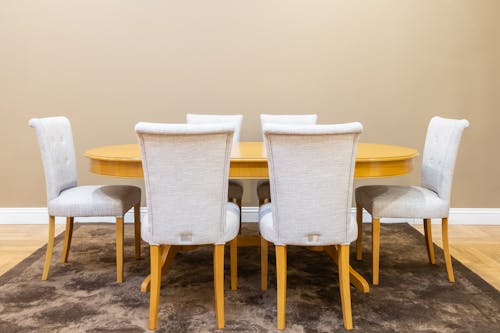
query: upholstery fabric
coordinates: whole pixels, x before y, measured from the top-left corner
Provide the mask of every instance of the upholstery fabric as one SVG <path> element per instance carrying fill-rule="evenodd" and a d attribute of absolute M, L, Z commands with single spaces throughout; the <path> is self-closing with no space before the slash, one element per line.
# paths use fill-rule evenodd
<path fill-rule="evenodd" d="M 423 156 L 421 182 L 422 186 L 436 192 L 440 198 L 449 201 L 451 194 L 452 181 L 456 159 L 463 131 L 467 127 L 469 126 L 469 122 L 465 119 L 459 120 L 437 117 L 433 117 L 430 122 L 428 127 Z"/>
<path fill-rule="evenodd" d="M 186 116 L 186 122 L 189 124 L 215 124 L 228 123 L 233 124 L 235 128 L 233 136 L 233 147 L 236 146 L 239 142 L 240 135 L 243 117 L 242 115 L 227 115 L 205 114 L 194 114 L 188 113 Z M 235 199 L 242 200 L 243 194 L 243 185 L 241 181 L 235 180 L 230 180 L 228 188 L 228 199 L 230 200 Z"/>
<path fill-rule="evenodd" d="M 357 238 L 357 226 L 355 221 L 351 221 L 351 203 L 355 161 L 357 144 L 363 126 L 359 123 L 332 125 L 291 125 L 265 124 L 263 129 L 268 158 L 272 203 L 261 206 L 259 226 L 262 237 L 278 245 L 301 245 L 306 246 L 319 245 L 348 244 Z"/>
<path fill-rule="evenodd" d="M 315 114 L 284 115 L 264 114 L 260 115 L 261 126 L 264 126 L 264 124 L 278 124 L 301 125 L 315 125 L 317 122 L 317 115 Z M 270 185 L 268 180 L 258 182 L 257 187 L 257 195 L 260 202 L 266 199 L 270 200 Z"/>
<path fill-rule="evenodd" d="M 439 218 L 448 216 L 449 206 L 449 202 L 438 197 L 436 193 L 426 188 L 415 186 L 394 186 L 372 185 L 370 186 L 363 186 L 356 189 L 355 194 L 357 203 L 367 210 L 373 217 L 378 218 L 384 217 L 393 218 Z"/>
<path fill-rule="evenodd" d="M 238 230 L 234 225 L 234 218 L 239 223 L 239 210 L 235 218 L 233 205 L 227 202 L 229 165 L 234 125 L 226 123 L 218 124 L 174 124 L 138 123 L 135 128 L 138 136 L 141 149 L 148 206 L 148 218 L 146 223 L 143 222 L 142 235 L 143 239 L 151 244 L 189 245 L 210 244 L 221 244 L 235 237 Z"/>
<path fill-rule="evenodd" d="M 122 216 L 137 203 L 141 201 L 141 192 L 140 188 L 134 186 L 120 185 L 111 186 L 101 185 L 102 186 L 80 186 L 64 190 L 58 197 L 53 199 L 48 202 L 48 209 L 49 215 L 56 216 L 77 216 L 81 217 L 102 216 Z"/>
<path fill-rule="evenodd" d="M 46 118 L 34 118 L 29 121 L 29 125 L 35 129 L 41 153 L 45 176 L 47 197 L 47 202 L 57 197 L 63 190 L 77 186 L 77 179 L 76 160 L 71 126 L 69 120 L 65 117 L 50 117 Z"/>
<path fill-rule="evenodd" d="M 363 186 L 356 189 L 356 202 L 377 218 L 390 217 L 431 218 L 440 218 L 447 217 L 449 213 L 450 199 L 452 180 L 456 159 L 461 138 L 464 129 L 469 126 L 469 122 L 463 119 L 459 120 L 433 117 L 429 124 L 425 141 L 423 156 L 421 180 L 421 187 L 415 186 L 387 186 L 383 185 L 369 186 Z"/>
<path fill-rule="evenodd" d="M 49 214 L 53 216 L 68 216 L 75 217 L 98 216 L 121 216 L 132 207 L 141 200 L 141 191 L 139 187 L 122 185 L 108 186 L 101 185 L 91 186 L 77 186 L 77 177 L 75 153 L 70 121 L 65 117 L 50 117 L 41 119 L 34 118 L 29 121 L 29 125 L 35 128 L 40 148 L 45 175 L 47 191 L 47 204 Z"/>
<path fill-rule="evenodd" d="M 226 218 L 223 230 L 223 241 L 220 243 L 225 243 L 230 241 L 235 238 L 239 231 L 239 217 L 240 212 L 239 207 L 235 204 L 227 201 L 226 206 Z M 141 235 L 143 239 L 147 242 L 151 244 L 155 243 L 154 238 L 150 231 L 151 229 L 149 225 L 148 213 L 143 218 L 141 222 Z M 181 239 L 179 239 L 179 244 L 193 244 L 191 243 L 187 243 Z"/>

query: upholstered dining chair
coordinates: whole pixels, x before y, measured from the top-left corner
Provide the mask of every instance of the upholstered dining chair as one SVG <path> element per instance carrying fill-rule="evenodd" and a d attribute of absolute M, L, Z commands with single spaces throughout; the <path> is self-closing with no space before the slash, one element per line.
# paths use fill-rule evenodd
<path fill-rule="evenodd" d="M 315 125 L 317 122 L 317 114 L 304 114 L 288 115 L 266 114 L 261 114 L 260 119 L 262 128 L 266 124 L 279 124 L 302 125 Z M 270 188 L 270 184 L 268 180 L 262 180 L 257 183 L 257 194 L 259 202 L 259 206 L 263 204 L 271 201 Z"/>
<path fill-rule="evenodd" d="M 239 209 L 237 205 L 227 201 L 227 193 L 230 158 L 234 126 L 230 124 L 172 124 L 138 123 L 135 128 L 138 136 L 142 155 L 148 212 L 142 223 L 142 238 L 150 244 L 151 266 L 151 275 L 149 329 L 157 328 L 157 321 L 162 269 L 162 257 L 166 259 L 171 251 L 177 251 L 178 246 L 214 244 L 214 281 L 217 327 L 224 328 L 224 248 L 226 241 L 233 243 L 239 228 Z"/>
<path fill-rule="evenodd" d="M 239 142 L 240 133 L 243 117 L 242 115 L 226 115 L 204 114 L 192 114 L 188 113 L 186 116 L 186 122 L 189 124 L 214 124 L 229 123 L 234 125 L 233 146 L 236 146 Z M 243 193 L 243 185 L 240 181 L 236 180 L 229 180 L 228 191 L 228 200 L 237 204 L 241 211 L 241 205 Z"/>
<path fill-rule="evenodd" d="M 124 214 L 134 206 L 135 253 L 136 259 L 141 257 L 140 213 L 141 191 L 139 187 L 123 185 L 109 185 L 77 186 L 77 178 L 76 161 L 71 126 L 69 120 L 65 117 L 50 117 L 48 118 L 34 118 L 29 121 L 29 125 L 35 129 L 41 153 L 45 176 L 48 212 L 49 216 L 49 234 L 42 280 L 46 280 L 48 276 L 54 243 L 55 221 L 56 216 L 66 216 L 66 226 L 62 259 L 63 263 L 67 262 L 72 238 L 74 217 L 107 217 L 111 216 L 116 218 L 116 250 L 117 282 L 121 283 L 123 279 L 124 233 Z"/>
<path fill-rule="evenodd" d="M 463 131 L 470 124 L 466 119 L 459 120 L 433 117 L 428 126 L 423 155 L 420 186 L 399 186 L 375 185 L 358 187 L 355 192 L 357 212 L 358 238 L 356 245 L 356 256 L 357 260 L 362 260 L 362 208 L 366 209 L 372 216 L 372 281 L 375 286 L 379 284 L 380 221 L 381 218 L 406 218 L 423 219 L 425 239 L 429 262 L 435 265 L 435 260 L 431 229 L 431 218 L 440 218 L 442 223 L 442 236 L 444 257 L 449 281 L 455 282 L 449 249 L 448 234 L 448 218 L 453 175 L 457 154 Z"/>
<path fill-rule="evenodd" d="M 338 259 L 340 290 L 344 325 L 345 329 L 352 329 L 349 268 L 349 244 L 357 238 L 356 224 L 350 217 L 355 160 L 358 140 L 363 127 L 359 122 L 334 125 L 305 125 L 301 126 L 270 124 L 264 124 L 263 130 L 268 159 L 268 164 L 272 201 L 260 207 L 259 214 L 259 227 L 262 238 L 267 242 L 274 243 L 276 255 L 277 305 L 277 329 L 285 329 L 287 258 L 287 245 L 321 247 Z M 263 260 L 267 261 L 267 250 L 262 252 Z"/>
<path fill-rule="evenodd" d="M 191 124 L 217 124 L 228 123 L 234 125 L 233 143 L 233 147 L 238 145 L 239 141 L 243 117 L 243 115 L 230 115 L 208 114 L 196 114 L 188 113 L 186 116 L 186 123 Z M 229 180 L 228 185 L 228 201 L 233 202 L 238 205 L 240 212 L 240 232 L 241 230 L 241 215 L 243 191 L 243 183 L 239 180 Z M 237 262 L 231 262 L 231 290 L 237 290 Z M 231 256 L 235 261 L 237 257 L 237 245 L 233 242 L 234 246 L 230 246 Z"/>

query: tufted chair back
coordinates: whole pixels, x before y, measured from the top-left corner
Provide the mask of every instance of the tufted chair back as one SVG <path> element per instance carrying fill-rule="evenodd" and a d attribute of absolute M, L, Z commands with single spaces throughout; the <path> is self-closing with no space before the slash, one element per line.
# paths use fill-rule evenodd
<path fill-rule="evenodd" d="M 36 132 L 41 153 L 45 176 L 46 184 L 47 202 L 59 196 L 62 191 L 77 186 L 77 176 L 76 161 L 71 126 L 69 120 L 65 117 L 34 118 L 29 120 L 29 125 L 34 128 Z"/>
<path fill-rule="evenodd" d="M 205 124 L 201 125 L 185 124 L 138 123 L 135 128 L 138 136 L 142 154 L 148 212 L 148 216 L 143 222 L 143 238 L 151 244 L 189 245 L 204 244 L 224 244 L 224 240 L 229 164 L 234 126 L 230 124 Z"/>
<path fill-rule="evenodd" d="M 354 170 L 357 144 L 362 128 L 360 122 L 334 125 L 292 125 L 264 124 L 263 129 L 268 158 L 268 166 L 271 186 L 273 227 L 277 240 L 274 244 L 291 245 L 317 245 L 348 244 L 356 239 L 357 233 L 356 225 L 350 222 Z"/>
<path fill-rule="evenodd" d="M 432 118 L 429 124 L 426 137 L 423 155 L 421 182 L 422 186 L 437 193 L 440 198 L 449 202 L 451 194 L 452 181 L 456 159 L 462 135 L 464 129 L 469 126 L 469 122 L 464 119 L 460 120 L 443 118 L 437 116 Z"/>

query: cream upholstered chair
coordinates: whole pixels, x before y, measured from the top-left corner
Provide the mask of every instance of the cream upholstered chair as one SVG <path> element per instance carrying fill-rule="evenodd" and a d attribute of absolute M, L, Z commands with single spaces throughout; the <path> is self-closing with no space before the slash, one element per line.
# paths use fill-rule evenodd
<path fill-rule="evenodd" d="M 239 142 L 240 133 L 243 117 L 242 115 L 226 115 L 204 114 L 189 114 L 189 112 L 186 116 L 186 122 L 189 124 L 217 124 L 228 123 L 233 124 L 235 129 L 233 137 L 233 146 L 236 146 Z M 236 180 L 229 180 L 228 191 L 228 200 L 237 204 L 241 211 L 241 204 L 243 193 L 243 186 L 241 182 Z"/>
<path fill-rule="evenodd" d="M 111 216 L 116 217 L 116 250 L 117 282 L 121 283 L 123 279 L 123 257 L 124 253 L 123 244 L 124 236 L 123 232 L 124 214 L 134 206 L 135 217 L 135 258 L 140 258 L 141 245 L 140 224 L 140 210 L 141 192 L 140 188 L 133 186 L 117 185 L 77 186 L 77 178 L 76 161 L 71 126 L 69 120 L 64 117 L 48 117 L 50 118 L 30 119 L 29 125 L 35 128 L 41 152 L 46 182 L 47 202 L 49 218 L 49 235 L 44 268 L 42 280 L 47 280 L 54 242 L 55 216 L 66 216 L 66 226 L 62 262 L 67 262 L 72 237 L 74 217 L 96 217 Z"/>
<path fill-rule="evenodd" d="M 142 238 L 150 244 L 151 264 L 151 279 L 149 329 L 156 329 L 157 321 L 162 269 L 162 256 L 167 258 L 170 251 L 181 245 L 191 245 L 214 244 L 214 276 L 217 328 L 224 328 L 224 245 L 236 237 L 239 227 L 239 209 L 237 205 L 227 201 L 227 192 L 230 157 L 234 126 L 230 124 L 206 124 L 202 125 L 184 124 L 172 124 L 138 123 L 135 128 L 138 136 L 142 155 L 148 212 L 142 223 Z"/>
<path fill-rule="evenodd" d="M 239 141 L 243 117 L 243 115 L 229 115 L 207 114 L 194 114 L 188 113 L 186 116 L 186 122 L 189 124 L 217 124 L 228 123 L 234 125 L 233 143 L 233 147 L 238 145 Z M 243 191 L 243 183 L 238 180 L 229 180 L 228 185 L 228 201 L 233 202 L 238 205 L 240 212 L 240 231 L 241 229 L 241 215 Z M 237 261 L 231 263 L 231 290 L 237 290 Z M 233 260 L 237 260 L 237 246 L 236 242 L 230 249 Z"/>
<path fill-rule="evenodd" d="M 278 124 L 301 125 L 315 125 L 317 122 L 317 115 L 315 114 L 282 115 L 266 114 L 260 114 L 261 127 L 267 124 Z M 259 181 L 257 185 L 257 194 L 259 201 L 259 206 L 263 204 L 271 201 L 270 188 L 269 181 L 265 180 L 263 181 Z"/>
<path fill-rule="evenodd" d="M 358 260 L 362 260 L 362 208 L 366 209 L 372 216 L 372 281 L 375 286 L 379 284 L 380 218 L 410 218 L 423 219 L 427 251 L 430 263 L 435 264 L 434 253 L 431 230 L 431 218 L 442 218 L 442 236 L 445 261 L 449 282 L 455 282 L 448 242 L 448 218 L 453 174 L 457 154 L 463 131 L 470 123 L 466 120 L 460 120 L 432 117 L 428 127 L 423 156 L 421 180 L 421 186 L 392 186 L 380 185 L 364 186 L 357 188 L 355 192 L 357 211 L 358 237 L 356 244 L 356 256 Z"/>
<path fill-rule="evenodd" d="M 360 123 L 332 125 L 305 125 L 301 126 L 266 124 L 262 127 L 267 151 L 272 201 L 260 207 L 259 214 L 259 229 L 264 242 L 274 242 L 276 253 L 277 295 L 277 329 L 285 329 L 286 285 L 287 266 L 286 253 L 287 245 L 307 246 L 323 246 L 326 251 L 332 253 L 338 251 L 338 259 L 340 288 L 344 325 L 347 330 L 352 328 L 349 269 L 349 244 L 357 238 L 356 224 L 350 217 L 354 171 L 357 143 L 363 127 Z M 261 252 L 262 260 L 267 262 L 267 249 Z"/>

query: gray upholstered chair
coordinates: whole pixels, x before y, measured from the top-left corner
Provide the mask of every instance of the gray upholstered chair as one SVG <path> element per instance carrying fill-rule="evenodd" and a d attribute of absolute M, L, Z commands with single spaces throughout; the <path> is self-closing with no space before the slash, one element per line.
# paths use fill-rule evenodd
<path fill-rule="evenodd" d="M 162 269 L 162 258 L 169 258 L 169 251 L 177 251 L 177 246 L 190 245 L 214 244 L 214 276 L 217 328 L 224 328 L 224 247 L 226 242 L 233 244 L 239 228 L 239 209 L 237 205 L 227 201 L 227 193 L 230 158 L 234 126 L 230 124 L 206 124 L 202 125 L 184 124 L 170 124 L 138 123 L 135 128 L 138 136 L 142 154 L 148 213 L 142 223 L 142 238 L 150 244 L 151 264 L 151 278 L 149 328 L 156 329 L 157 321 Z"/>
<path fill-rule="evenodd" d="M 355 192 L 357 211 L 358 237 L 356 244 L 356 256 L 357 260 L 362 260 L 362 209 L 364 208 L 372 215 L 372 281 L 374 285 L 379 285 L 380 218 L 407 218 L 424 219 L 424 230 L 429 262 L 435 264 L 434 253 L 431 230 L 431 218 L 442 218 L 442 236 L 445 261 L 449 282 L 455 282 L 448 242 L 448 216 L 449 212 L 452 181 L 456 158 L 463 131 L 470 123 L 466 120 L 460 120 L 432 117 L 428 127 L 423 156 L 421 180 L 421 186 L 392 186 L 380 185 L 364 186 L 357 188 Z"/>
<path fill-rule="evenodd" d="M 186 122 L 189 124 L 217 124 L 228 123 L 233 124 L 235 129 L 233 137 L 233 146 L 236 146 L 239 142 L 240 133 L 243 117 L 242 115 L 226 115 L 204 114 L 186 114 Z M 241 204 L 243 193 L 243 186 L 241 182 L 236 180 L 229 180 L 228 191 L 228 201 L 233 202 L 237 204 L 241 211 Z"/>
<path fill-rule="evenodd" d="M 233 143 L 233 147 L 238 145 L 239 141 L 243 117 L 243 115 L 228 115 L 206 114 L 194 114 L 188 113 L 186 116 L 186 122 L 189 124 L 219 124 L 228 123 L 234 125 Z M 241 229 L 241 215 L 243 191 L 243 183 L 238 180 L 229 180 L 228 185 L 228 201 L 233 202 L 238 205 L 240 212 L 240 231 Z M 237 290 L 237 261 L 231 263 L 231 290 Z M 233 260 L 237 260 L 237 245 L 231 247 L 231 257 Z"/>
<path fill-rule="evenodd" d="M 279 124 L 302 125 L 315 125 L 317 122 L 317 115 L 315 114 L 282 115 L 266 114 L 260 114 L 260 119 L 262 128 L 266 124 Z M 268 180 L 258 181 L 257 188 L 257 194 L 259 202 L 259 206 L 263 204 L 271 201 L 270 189 L 270 185 Z"/>
<path fill-rule="evenodd" d="M 270 124 L 264 124 L 263 131 L 267 151 L 272 202 L 261 206 L 259 212 L 259 229 L 265 245 L 261 253 L 263 262 L 267 262 L 267 242 L 274 243 L 276 252 L 277 296 L 277 329 L 285 329 L 287 253 L 287 245 L 304 246 L 321 246 L 334 257 L 338 257 L 340 288 L 344 325 L 346 329 L 352 329 L 349 269 L 349 244 L 357 238 L 356 224 L 350 217 L 355 162 L 357 143 L 363 126 L 359 123 L 335 125 L 305 125 L 301 126 Z"/>
<path fill-rule="evenodd" d="M 123 232 L 124 214 L 134 206 L 135 217 L 135 258 L 140 258 L 141 245 L 140 226 L 140 210 L 141 192 L 140 188 L 133 186 L 119 185 L 77 186 L 77 178 L 76 161 L 71 126 L 69 120 L 64 117 L 48 117 L 50 118 L 30 119 L 29 125 L 35 128 L 41 153 L 46 181 L 47 202 L 49 218 L 49 235 L 44 268 L 42 280 L 46 280 L 48 276 L 54 242 L 55 216 L 66 216 L 66 227 L 62 259 L 63 263 L 67 262 L 72 237 L 74 217 L 96 217 L 111 216 L 116 217 L 116 250 L 117 282 L 121 283 L 123 279 L 123 259 L 124 251 L 123 246 L 124 236 Z"/>

